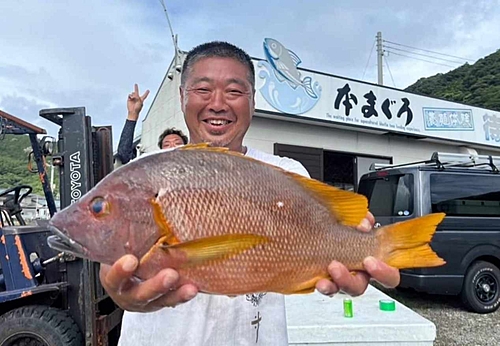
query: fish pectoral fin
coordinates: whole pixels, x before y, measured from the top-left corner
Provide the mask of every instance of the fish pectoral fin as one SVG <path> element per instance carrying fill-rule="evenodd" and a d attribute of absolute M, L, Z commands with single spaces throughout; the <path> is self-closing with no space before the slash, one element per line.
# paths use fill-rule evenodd
<path fill-rule="evenodd" d="M 158 197 L 150 199 L 149 203 L 152 205 L 153 213 L 153 217 L 156 224 L 160 229 L 162 236 L 163 242 L 171 245 L 180 243 L 179 239 L 174 234 L 171 227 L 165 217 L 162 210 L 161 206 L 158 201 Z M 161 194 L 161 190 L 159 194 Z"/>
<path fill-rule="evenodd" d="M 191 266 L 193 265 L 204 264 L 210 261 L 225 260 L 230 258 L 259 245 L 267 243 L 270 240 L 266 237 L 252 234 L 229 234 L 227 235 L 216 236 L 193 240 L 173 245 L 167 244 L 161 247 L 166 251 L 180 251 L 185 259 L 185 265 Z"/>
<path fill-rule="evenodd" d="M 355 227 L 359 225 L 362 219 L 366 217 L 368 210 L 368 202 L 365 196 L 356 193 L 340 189 L 314 179 L 308 178 L 295 173 L 285 171 L 285 173 L 294 179 L 298 183 L 311 193 L 328 207 L 338 221 L 347 226 Z"/>
<path fill-rule="evenodd" d="M 297 66 L 301 63 L 301 59 L 299 58 L 297 54 L 290 50 L 288 50 L 288 52 L 295 66 Z"/>
<path fill-rule="evenodd" d="M 324 279 L 331 279 L 331 277 L 327 274 L 323 275 L 319 275 L 313 278 L 294 286 L 290 287 L 285 290 L 281 291 L 282 294 L 306 294 L 313 293 L 315 290 L 316 284 L 319 280 Z"/>

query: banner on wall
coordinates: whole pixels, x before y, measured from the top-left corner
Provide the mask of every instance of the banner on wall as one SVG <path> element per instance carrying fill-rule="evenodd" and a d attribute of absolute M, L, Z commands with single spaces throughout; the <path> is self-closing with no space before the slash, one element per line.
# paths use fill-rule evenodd
<path fill-rule="evenodd" d="M 271 112 L 277 112 L 311 120 L 317 120 L 407 134 L 500 147 L 500 113 L 490 110 L 418 95 L 391 88 L 340 77 L 300 69 L 301 58 L 295 53 L 273 38 L 265 38 L 263 44 L 265 60 L 254 60 L 256 72 L 256 109 Z"/>

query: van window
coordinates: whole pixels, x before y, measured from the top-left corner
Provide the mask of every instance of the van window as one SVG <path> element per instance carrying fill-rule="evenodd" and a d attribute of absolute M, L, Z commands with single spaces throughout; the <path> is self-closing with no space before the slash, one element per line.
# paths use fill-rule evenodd
<path fill-rule="evenodd" d="M 402 174 L 400 175 L 392 175 L 384 177 L 369 179 L 362 179 L 360 182 L 358 192 L 368 198 L 370 211 L 377 216 L 408 216 L 413 214 L 413 174 Z"/>
<path fill-rule="evenodd" d="M 431 200 L 433 212 L 443 212 L 450 216 L 478 216 L 500 217 L 500 176 L 469 175 L 447 174 L 431 174 L 430 179 Z"/>

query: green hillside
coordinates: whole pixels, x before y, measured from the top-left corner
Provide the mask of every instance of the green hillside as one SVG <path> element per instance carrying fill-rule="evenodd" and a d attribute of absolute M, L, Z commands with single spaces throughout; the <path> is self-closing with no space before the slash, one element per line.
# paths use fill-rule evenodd
<path fill-rule="evenodd" d="M 404 90 L 427 96 L 442 98 L 448 100 L 498 111 L 500 111 L 500 50 L 479 60 L 472 65 L 466 64 L 456 69 L 445 74 L 439 74 L 426 78 L 422 78 Z"/>
<path fill-rule="evenodd" d="M 29 137 L 26 135 L 6 135 L 4 138 L 0 137 L 0 189 L 10 188 L 22 184 L 26 184 L 33 187 L 33 192 L 37 194 L 43 195 L 43 190 L 37 173 L 31 173 L 28 169 L 28 152 L 24 152 L 27 147 L 31 152 L 31 147 Z M 36 163 L 32 161 L 32 168 L 36 170 Z M 46 176 L 50 177 L 50 171 L 48 171 Z M 55 172 L 55 180 L 57 177 L 57 172 Z"/>

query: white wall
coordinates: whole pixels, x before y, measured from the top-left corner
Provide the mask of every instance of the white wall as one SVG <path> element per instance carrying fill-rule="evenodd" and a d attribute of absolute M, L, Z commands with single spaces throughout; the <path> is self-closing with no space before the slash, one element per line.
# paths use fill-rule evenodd
<path fill-rule="evenodd" d="M 244 144 L 269 153 L 274 153 L 274 143 L 295 145 L 319 148 L 330 150 L 389 157 L 393 157 L 394 163 L 401 163 L 429 159 L 432 153 L 436 151 L 459 153 L 461 149 L 457 144 L 436 144 L 414 139 L 390 136 L 385 136 L 335 128 L 298 123 L 265 118 L 254 116 L 251 126 L 247 134 Z M 500 152 L 486 152 L 477 148 L 478 153 L 500 155 Z"/>
<path fill-rule="evenodd" d="M 157 145 L 159 135 L 168 127 L 175 127 L 181 130 L 187 135 L 187 127 L 185 126 L 184 117 L 181 110 L 179 93 L 180 77 L 180 73 L 172 66 L 171 70 L 167 71 L 167 76 L 169 72 L 173 74 L 173 80 L 166 77 L 162 83 L 142 124 L 141 140 L 142 150 L 148 152 L 159 149 Z"/>

